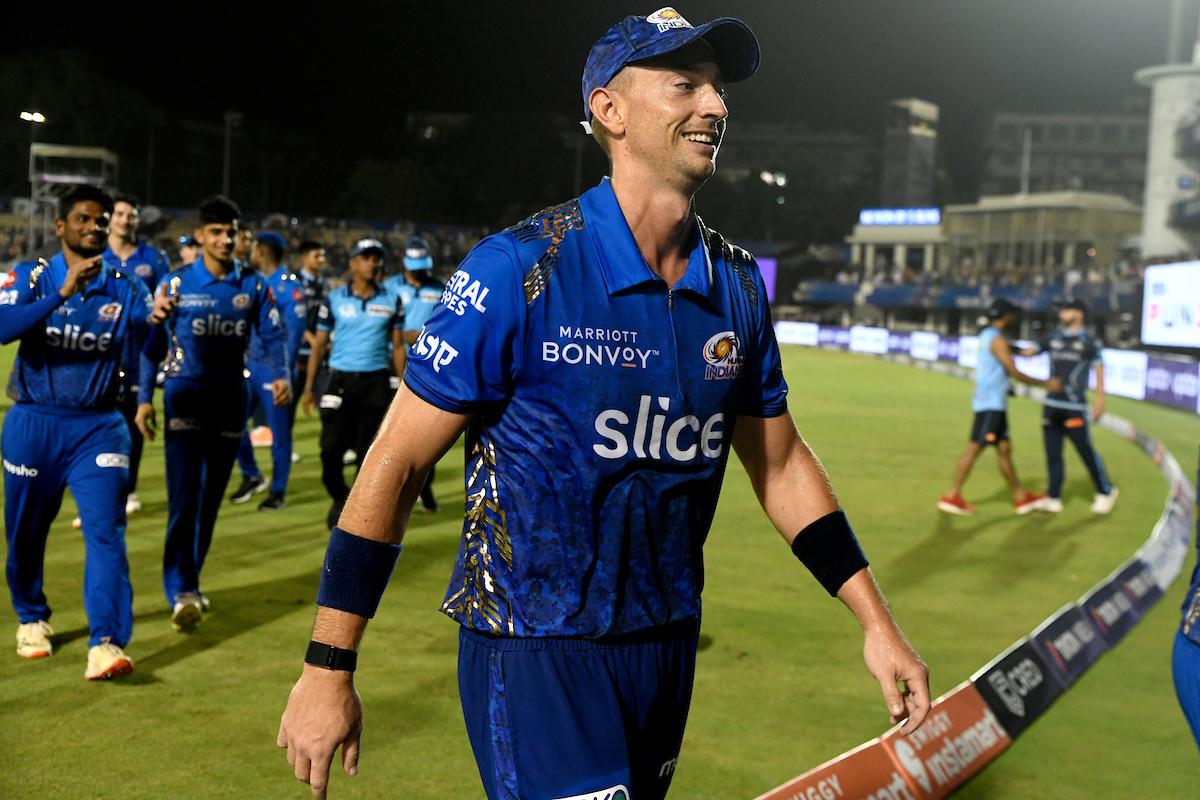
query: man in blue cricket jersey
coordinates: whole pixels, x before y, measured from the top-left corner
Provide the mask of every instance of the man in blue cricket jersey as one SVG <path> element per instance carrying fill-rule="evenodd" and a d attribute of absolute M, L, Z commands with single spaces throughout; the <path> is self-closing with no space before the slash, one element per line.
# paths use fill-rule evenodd
<path fill-rule="evenodd" d="M 1105 405 L 1103 345 L 1084 328 L 1087 305 L 1078 299 L 1069 299 L 1058 306 L 1059 329 L 1040 340 L 1035 347 L 1026 348 L 1022 354 L 1030 356 L 1045 352 L 1049 355 L 1051 374 L 1060 380 L 1062 387 L 1058 392 L 1048 392 L 1044 400 L 1043 415 L 1044 445 L 1049 479 L 1047 496 L 1037 507 L 1042 511 L 1057 513 L 1063 511 L 1062 494 L 1065 472 L 1062 450 L 1064 437 L 1070 439 L 1085 466 L 1096 490 L 1091 509 L 1096 514 L 1108 514 L 1113 510 L 1119 490 L 1111 484 L 1102 459 L 1094 448 L 1090 434 L 1089 415 L 1098 420 L 1103 414 Z M 1096 377 L 1095 396 L 1090 410 L 1087 401 L 1089 374 L 1094 371 Z"/>
<path fill-rule="evenodd" d="M 103 255 L 104 259 L 126 275 L 131 273 L 141 279 L 152 293 L 171 267 L 167 253 L 147 242 L 139 240 L 137 235 L 140 222 L 140 202 L 133 195 L 119 194 L 115 196 L 107 250 Z M 126 506 L 127 515 L 141 511 L 142 504 L 136 493 L 137 482 L 144 440 L 134 421 L 137 407 L 139 364 L 137 353 L 127 345 L 123 368 L 124 382 L 119 408 L 127 423 L 131 438 L 129 485 Z"/>
<path fill-rule="evenodd" d="M 59 510 L 65 488 L 70 488 L 82 515 L 86 549 L 84 599 L 90 630 L 86 678 L 92 681 L 131 673 L 134 661 L 122 651 L 132 635 L 132 593 L 124 540 L 126 492 L 130 462 L 130 435 L 117 407 L 126 342 L 133 339 L 151 360 L 162 356 L 149 327 L 165 320 L 173 301 L 167 297 L 155 301 L 141 280 L 118 269 L 102 257 L 113 201 L 106 193 L 89 185 L 71 188 L 60 200 L 55 229 L 64 249 L 50 260 L 23 264 L 4 275 L 0 297 L 0 344 L 21 340 L 7 388 L 14 405 L 6 414 L 0 438 L 5 474 L 6 579 L 18 619 L 17 654 L 28 659 L 52 654 L 51 610 L 43 590 L 44 551 L 49 528 Z"/>
<path fill-rule="evenodd" d="M 247 502 L 260 486 L 269 488 L 268 496 L 257 506 L 261 511 L 278 510 L 285 507 L 285 496 L 292 460 L 292 432 L 295 416 L 295 402 L 290 402 L 283 406 L 275 406 L 272 401 L 269 360 L 261 339 L 254 335 L 247 358 L 249 404 L 246 416 L 251 419 L 256 408 L 262 409 L 272 436 L 272 480 L 268 486 L 257 464 L 248 432 L 243 431 L 238 451 L 238 463 L 244 479 L 229 499 L 235 503 Z M 259 234 L 251 252 L 251 264 L 268 280 L 285 333 L 290 384 L 296 386 L 298 373 L 295 367 L 295 355 L 303 339 L 306 314 L 305 294 L 299 279 L 282 261 L 287 246 L 284 238 L 276 232 L 264 232 Z"/>
<path fill-rule="evenodd" d="M 169 338 L 164 391 L 166 471 L 169 513 L 163 563 L 163 584 L 176 631 L 193 631 L 210 605 L 200 588 L 200 574 L 212 540 L 216 520 L 245 423 L 246 393 L 243 367 L 251 333 L 261 338 L 264 349 L 265 380 L 270 380 L 272 404 L 283 407 L 290 399 L 285 342 L 275 303 L 266 278 L 233 259 L 234 238 L 238 235 L 240 212 L 235 203 L 222 196 L 213 196 L 200 203 L 198 239 L 203 254 L 193 265 L 173 271 L 160 285 L 158 293 L 177 299 L 177 307 L 166 327 Z M 137 420 L 147 438 L 153 438 L 157 426 L 152 402 L 154 364 L 143 357 Z"/>
<path fill-rule="evenodd" d="M 304 294 L 304 301 L 306 308 L 305 326 L 302 341 L 296 356 L 297 379 L 293 386 L 302 387 L 307 383 L 308 362 L 316 336 L 320 309 L 328 293 L 327 281 L 325 275 L 327 260 L 325 248 L 317 241 L 307 240 L 300 244 L 298 251 L 299 270 L 296 274 L 300 280 Z M 327 371 L 325 367 L 325 358 L 322 354 L 318 376 L 314 376 L 314 385 L 316 393 L 323 393 Z"/>
<path fill-rule="evenodd" d="M 385 283 L 394 286 L 401 298 L 404 306 L 404 340 L 408 346 L 415 344 L 423 327 L 440 304 L 445 284 L 432 275 L 433 261 L 431 248 L 425 239 L 414 236 L 407 240 L 404 259 L 404 271 L 388 279 Z M 436 467 L 431 466 L 420 496 L 421 508 L 428 512 L 436 512 L 439 507 L 432 488 Z"/>
<path fill-rule="evenodd" d="M 1198 549 L 1197 560 L 1192 573 L 1189 587 L 1182 605 L 1182 620 L 1174 641 L 1172 661 L 1173 677 L 1178 701 L 1187 721 L 1196 744 L 1200 748 L 1200 517 L 1196 522 L 1196 532 L 1195 543 Z M 1197 475 L 1197 490 L 1200 491 L 1200 469 Z"/>
<path fill-rule="evenodd" d="M 375 239 L 363 239 L 356 244 L 349 259 L 350 281 L 331 292 L 319 312 L 317 333 L 310 355 L 302 401 L 306 413 L 311 413 L 314 404 L 319 405 L 322 428 L 320 442 L 323 484 L 333 501 L 327 517 L 331 526 L 336 522 L 351 488 L 345 483 L 343 455 L 349 448 L 355 451 L 359 466 L 393 398 L 389 374 L 404 375 L 405 349 L 402 338 L 404 314 L 402 301 L 395 289 L 380 282 L 380 272 L 386 252 L 384 246 Z M 318 401 L 314 401 L 314 383 L 322 357 L 331 343 L 329 380 Z"/>
<path fill-rule="evenodd" d="M 1016 321 L 1019 311 L 1018 307 L 1003 299 L 996 299 L 988 310 L 989 325 L 978 336 L 978 359 L 975 371 L 975 386 L 972 402 L 974 417 L 968 444 L 956 465 L 951 489 L 938 499 L 938 510 L 955 515 L 971 515 L 977 508 L 963 498 L 961 492 L 975 462 L 987 446 L 995 446 L 999 470 L 1012 491 L 1014 512 L 1023 516 L 1039 508 L 1046 496 L 1029 492 L 1021 483 L 1012 460 L 1012 448 L 1008 433 L 1007 405 L 1010 388 L 1010 378 L 1027 384 L 1047 387 L 1052 392 L 1062 386 L 1055 376 L 1046 382 L 1020 372 L 1015 363 L 1011 347 L 1003 332 Z"/>
<path fill-rule="evenodd" d="M 441 303 L 414 347 L 405 378 L 330 539 L 304 671 L 289 699 L 277 739 L 298 777 L 324 798 L 331 759 L 341 745 L 345 771 L 355 773 L 363 718 L 352 678 L 358 642 L 391 574 L 409 514 L 430 465 L 466 431 L 466 515 L 456 567 L 442 609 L 460 625 L 459 686 L 467 728 L 486 793 L 495 798 L 662 798 L 677 766 L 694 673 L 703 580 L 702 547 L 711 524 L 731 445 L 735 449 L 768 516 L 797 556 L 864 625 L 866 663 L 883 691 L 889 715 L 911 734 L 930 708 L 926 668 L 890 614 L 822 467 L 794 428 L 762 278 L 752 257 L 697 219 L 692 196 L 712 174 L 726 121 L 723 85 L 750 77 L 759 61 L 758 43 L 745 23 L 727 17 L 693 28 L 672 8 L 645 17 L 627 17 L 594 44 L 582 75 L 586 117 L 611 163 L 611 177 L 577 199 L 539 213 L 477 245 L 449 281 Z"/>

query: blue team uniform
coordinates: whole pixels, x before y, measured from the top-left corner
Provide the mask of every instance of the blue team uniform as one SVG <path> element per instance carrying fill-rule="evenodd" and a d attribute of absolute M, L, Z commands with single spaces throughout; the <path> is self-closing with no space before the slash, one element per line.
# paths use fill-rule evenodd
<path fill-rule="evenodd" d="M 405 383 L 417 396 L 446 411 L 473 415 L 466 434 L 466 517 L 457 561 L 442 610 L 461 625 L 459 679 L 467 727 L 489 798 L 560 797 L 624 788 L 633 798 L 662 797 L 673 773 L 690 698 L 703 582 L 702 547 L 712 521 L 738 416 L 772 417 L 786 413 L 786 388 L 761 277 L 752 257 L 697 221 L 687 273 L 670 290 L 642 258 L 607 179 L 578 199 L 542 212 L 480 243 L 461 265 L 410 354 Z"/>
<path fill-rule="evenodd" d="M 1177 697 L 1198 747 L 1200 747 L 1200 518 L 1197 518 L 1196 543 L 1198 550 L 1197 562 L 1192 573 L 1189 588 L 1182 605 L 1182 621 L 1175 639 L 1173 654 L 1173 676 Z M 1200 490 L 1200 470 L 1197 476 L 1197 489 Z"/>
<path fill-rule="evenodd" d="M 22 623 L 48 619 L 52 613 L 43 590 L 43 565 L 46 537 L 61 504 L 64 489 L 69 487 L 78 504 L 86 547 L 84 601 L 90 628 L 89 647 L 107 640 L 124 647 L 132 633 L 132 594 L 125 548 L 125 488 L 128 479 L 130 440 L 126 425 L 116 408 L 123 354 L 130 339 L 150 349 L 155 345 L 147 319 L 153 303 L 147 287 L 106 263 L 84 291 L 64 300 L 58 291 L 69 270 L 61 252 L 48 262 L 20 264 L 4 276 L 0 296 L 0 343 L 21 339 L 6 391 L 14 404 L 7 413 L 0 438 L 5 474 L 5 521 L 8 549 L 6 576 L 14 607 Z M 149 358 L 162 354 L 149 349 Z"/>
<path fill-rule="evenodd" d="M 137 403 L 139 368 L 139 354 L 135 337 L 127 337 L 123 360 L 122 392 L 117 405 L 126 420 L 131 439 L 129 482 L 125 493 L 130 494 L 135 492 L 144 442 L 140 431 L 134 421 Z M 165 252 L 144 242 L 139 242 L 133 253 L 126 259 L 121 259 L 109 247 L 102 255 L 105 262 L 124 274 L 137 276 L 152 293 L 170 270 L 170 261 Z"/>
<path fill-rule="evenodd" d="M 1064 437 L 1069 438 L 1085 465 L 1098 493 L 1108 495 L 1112 489 L 1104 464 L 1092 443 L 1088 415 L 1087 394 L 1090 370 L 1095 366 L 1102 364 L 1102 344 L 1085 331 L 1071 332 L 1059 330 L 1038 342 L 1039 350 L 1049 355 L 1052 376 L 1061 379 L 1063 386 L 1060 392 L 1047 394 L 1044 400 L 1043 415 L 1044 446 L 1048 471 L 1048 495 L 1053 498 L 1061 498 L 1065 474 L 1065 468 L 1062 455 Z"/>
<path fill-rule="evenodd" d="M 330 377 L 318 401 L 322 425 L 320 441 L 323 484 L 337 507 L 350 493 L 344 475 L 343 455 L 349 448 L 355 451 L 360 465 L 393 397 L 390 379 L 393 362 L 391 349 L 394 331 L 404 329 L 403 303 L 394 286 L 378 284 L 369 298 L 357 297 L 348 284 L 331 291 L 319 310 L 317 329 L 331 334 L 333 341 L 329 359 Z"/>
<path fill-rule="evenodd" d="M 211 542 L 216 518 L 245 424 L 246 388 L 243 372 L 245 356 L 252 332 L 258 336 L 264 347 L 265 378 L 271 380 L 288 378 L 283 333 L 272 293 L 264 276 L 237 264 L 223 279 L 211 274 L 202 257 L 193 264 L 174 271 L 163 280 L 160 291 L 179 296 L 177 309 L 169 321 L 164 393 L 166 465 L 169 515 L 163 565 L 164 588 L 169 604 L 181 593 L 199 591 L 199 576 Z M 142 402 L 150 402 L 155 365 L 143 358 L 141 384 Z"/>
<path fill-rule="evenodd" d="M 256 406 L 263 410 L 268 426 L 272 432 L 272 480 L 269 488 L 272 493 L 281 493 L 285 491 L 290 473 L 292 448 L 292 429 L 295 417 L 295 398 L 284 407 L 274 406 L 271 388 L 273 370 L 268 352 L 260 337 L 253 335 L 246 361 L 246 369 L 249 373 L 247 419 L 251 418 Z M 267 280 L 273 294 L 284 331 L 289 371 L 288 379 L 295 389 L 299 376 L 295 357 L 303 341 L 307 309 L 304 290 L 298 276 L 285 266 L 280 266 Z M 241 438 L 238 451 L 238 463 L 243 476 L 261 476 L 248 434 L 244 432 Z"/>

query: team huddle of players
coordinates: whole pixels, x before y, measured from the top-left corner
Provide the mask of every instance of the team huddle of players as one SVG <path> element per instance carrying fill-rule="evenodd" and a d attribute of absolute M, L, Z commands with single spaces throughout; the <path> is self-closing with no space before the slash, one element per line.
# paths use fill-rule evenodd
<path fill-rule="evenodd" d="M 143 443 L 160 431 L 152 394 L 161 386 L 168 514 L 163 560 L 163 587 L 175 631 L 191 632 L 211 607 L 199 580 L 232 468 L 237 462 L 243 479 L 229 499 L 237 504 L 265 491 L 260 511 L 283 509 L 292 459 L 292 429 L 297 405 L 320 406 L 322 479 L 332 499 L 330 518 L 335 520 L 349 491 L 344 472 L 346 461 L 361 461 L 391 399 L 407 350 L 442 297 L 428 245 L 416 236 L 407 243 L 402 273 L 383 279 L 386 248 L 373 238 L 359 241 L 351 252 L 347 284 L 328 289 L 325 249 L 309 240 L 298 247 L 296 271 L 286 264 L 287 241 L 277 233 L 247 231 L 236 203 L 218 195 L 199 205 L 199 227 L 186 244 L 196 248 L 195 256 L 173 271 L 164 252 L 138 239 L 139 205 L 135 198 L 78 185 L 62 197 L 55 226 L 63 249 L 51 259 L 19 263 L 4 276 L 0 301 L 0 343 L 20 342 L 9 383 L 12 405 L 3 426 L 8 585 L 18 618 L 17 654 L 30 659 L 52 654 L 51 611 L 42 587 L 45 541 L 67 487 L 75 497 L 86 548 L 85 603 L 90 629 L 87 680 L 128 675 L 134 662 L 123 650 L 132 633 L 132 595 L 124 538 L 127 515 L 142 510 L 136 490 Z M 257 466 L 246 425 L 259 410 L 272 434 L 270 484 Z M 438 508 L 428 484 L 422 496 L 424 509 Z"/>

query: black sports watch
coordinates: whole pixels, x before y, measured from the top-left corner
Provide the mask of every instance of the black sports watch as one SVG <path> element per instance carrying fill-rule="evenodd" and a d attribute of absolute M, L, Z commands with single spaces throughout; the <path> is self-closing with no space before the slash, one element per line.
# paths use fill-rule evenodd
<path fill-rule="evenodd" d="M 305 659 L 305 663 L 330 670 L 338 671 L 355 672 L 358 652 L 310 640 Z"/>

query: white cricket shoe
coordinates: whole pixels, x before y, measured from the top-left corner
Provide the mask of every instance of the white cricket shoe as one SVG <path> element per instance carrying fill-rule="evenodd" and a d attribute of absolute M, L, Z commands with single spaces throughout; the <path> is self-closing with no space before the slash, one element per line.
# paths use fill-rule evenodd
<path fill-rule="evenodd" d="M 1105 515 L 1111 512 L 1119 495 L 1119 490 L 1113 486 L 1108 494 L 1096 494 L 1090 509 L 1093 513 Z"/>
<path fill-rule="evenodd" d="M 198 594 L 188 592 L 176 596 L 171 621 L 174 631 L 191 633 L 195 629 L 203 617 L 203 607 Z"/>
<path fill-rule="evenodd" d="M 132 515 L 138 513 L 143 509 L 143 504 L 137 496 L 138 495 L 130 493 L 127 497 L 125 509 L 127 515 Z"/>
<path fill-rule="evenodd" d="M 133 672 L 133 661 L 123 651 L 120 647 L 113 643 L 106 641 L 89 648 L 87 666 L 84 678 L 90 681 L 109 679 L 127 675 Z"/>
<path fill-rule="evenodd" d="M 21 657 L 29 659 L 38 659 L 50 656 L 54 650 L 50 639 L 54 633 L 49 623 L 43 620 L 20 624 L 16 633 L 17 648 L 16 652 Z"/>
<path fill-rule="evenodd" d="M 1061 513 L 1063 510 L 1063 504 L 1061 498 L 1056 498 L 1047 496 L 1040 501 L 1036 510 L 1049 513 Z"/>

